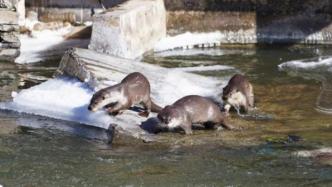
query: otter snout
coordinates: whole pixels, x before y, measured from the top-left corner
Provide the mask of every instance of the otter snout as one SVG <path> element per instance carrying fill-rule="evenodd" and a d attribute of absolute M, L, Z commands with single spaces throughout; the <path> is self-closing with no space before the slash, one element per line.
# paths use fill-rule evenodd
<path fill-rule="evenodd" d="M 96 112 L 98 110 L 96 108 L 90 105 L 88 106 L 88 110 L 92 112 Z"/>

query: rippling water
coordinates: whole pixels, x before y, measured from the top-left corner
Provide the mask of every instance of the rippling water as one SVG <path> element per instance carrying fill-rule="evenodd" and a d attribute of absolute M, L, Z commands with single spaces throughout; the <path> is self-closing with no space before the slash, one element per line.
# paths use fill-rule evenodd
<path fill-rule="evenodd" d="M 152 54 L 145 57 L 146 61 L 168 67 L 183 67 L 210 64 L 228 65 L 237 68 L 228 70 L 203 72 L 205 76 L 229 76 L 237 72 L 245 73 L 254 85 L 258 111 L 271 115 L 274 119 L 266 120 L 242 119 L 233 114 L 231 118 L 231 123 L 243 127 L 242 131 L 233 132 L 195 131 L 193 137 L 175 133 L 165 133 L 159 134 L 167 141 L 163 143 L 145 143 L 126 137 L 116 136 L 113 145 L 107 145 L 102 142 L 90 139 L 83 133 L 65 132 L 54 126 L 75 126 L 75 124 L 40 117 L 17 114 L 4 111 L 0 112 L 0 184 L 7 186 L 301 186 L 332 186 L 332 167 L 328 164 L 320 162 L 319 158 L 298 157 L 294 152 L 332 146 L 332 116 L 319 112 L 315 108 L 316 99 L 319 95 L 321 85 L 320 81 L 291 76 L 278 70 L 278 65 L 286 61 L 314 57 L 320 55 L 332 55 L 332 50 L 321 48 L 279 47 L 230 50 L 220 52 L 204 50 L 200 52 L 196 50 L 192 55 L 182 55 L 182 53 Z M 0 100 L 9 100 L 11 92 L 32 86 L 51 77 L 58 63 L 50 62 L 45 64 L 25 65 L 25 66 L 6 63 L 0 63 Z M 47 128 L 39 129 L 23 127 L 35 125 Z M 94 129 L 96 135 L 105 136 L 102 132 Z"/>

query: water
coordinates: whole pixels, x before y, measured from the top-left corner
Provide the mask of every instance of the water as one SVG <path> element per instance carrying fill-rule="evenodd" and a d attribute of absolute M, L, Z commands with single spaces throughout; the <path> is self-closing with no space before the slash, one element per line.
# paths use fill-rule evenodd
<path fill-rule="evenodd" d="M 205 76 L 229 76 L 237 72 L 244 72 L 253 83 L 257 100 L 256 104 L 260 112 L 272 115 L 274 119 L 266 120 L 242 119 L 232 114 L 230 122 L 235 125 L 241 126 L 243 130 L 234 132 L 222 131 L 195 131 L 193 136 L 187 136 L 177 133 L 163 133 L 159 135 L 166 141 L 162 143 L 146 143 L 126 137 L 116 136 L 113 145 L 107 145 L 101 141 L 81 137 L 82 133 L 74 134 L 51 127 L 65 125 L 72 126 L 76 124 L 33 116 L 24 116 L 20 114 L 10 113 L 4 111 L 0 112 L 0 184 L 7 186 L 332 186 L 332 169 L 330 165 L 322 163 L 319 159 L 294 156 L 294 152 L 332 146 L 332 116 L 319 112 L 315 108 L 316 100 L 320 93 L 321 82 L 290 76 L 286 73 L 278 71 L 277 64 L 290 60 L 315 57 L 318 50 L 320 55 L 332 54 L 332 50 L 321 48 L 279 47 L 270 47 L 233 50 L 218 53 L 214 50 L 212 55 L 204 49 L 205 54 L 201 54 L 196 51 L 194 55 L 182 56 L 172 52 L 172 56 L 151 54 L 145 57 L 146 61 L 168 67 L 177 67 L 194 66 L 202 64 L 217 64 L 234 66 L 236 70 L 204 72 Z M 50 78 L 58 63 L 50 62 L 46 64 L 24 65 L 15 65 L 8 63 L 0 63 L 0 70 L 1 100 L 9 100 L 12 91 L 29 87 Z M 47 128 L 35 129 L 22 126 L 34 123 Z"/>

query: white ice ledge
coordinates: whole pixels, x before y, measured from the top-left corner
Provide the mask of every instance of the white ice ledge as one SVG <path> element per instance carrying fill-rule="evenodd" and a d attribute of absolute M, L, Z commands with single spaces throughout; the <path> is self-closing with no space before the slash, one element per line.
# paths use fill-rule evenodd
<path fill-rule="evenodd" d="M 219 46 L 221 41 L 225 38 L 225 35 L 218 31 L 214 32 L 208 33 L 194 33 L 186 32 L 186 33 L 174 36 L 169 36 L 161 40 L 155 45 L 154 50 L 156 52 L 171 50 L 180 48 L 185 49 L 191 49 L 195 47 L 208 47 Z"/>

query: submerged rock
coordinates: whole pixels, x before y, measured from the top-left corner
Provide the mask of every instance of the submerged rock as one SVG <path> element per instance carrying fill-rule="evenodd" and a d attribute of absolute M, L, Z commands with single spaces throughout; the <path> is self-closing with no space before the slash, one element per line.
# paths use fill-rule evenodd
<path fill-rule="evenodd" d="M 313 160 L 319 163 L 324 165 L 328 165 L 332 166 L 332 148 L 322 148 L 320 149 L 312 150 L 298 151 L 293 154 L 299 157 L 305 157 L 315 159 Z"/>

